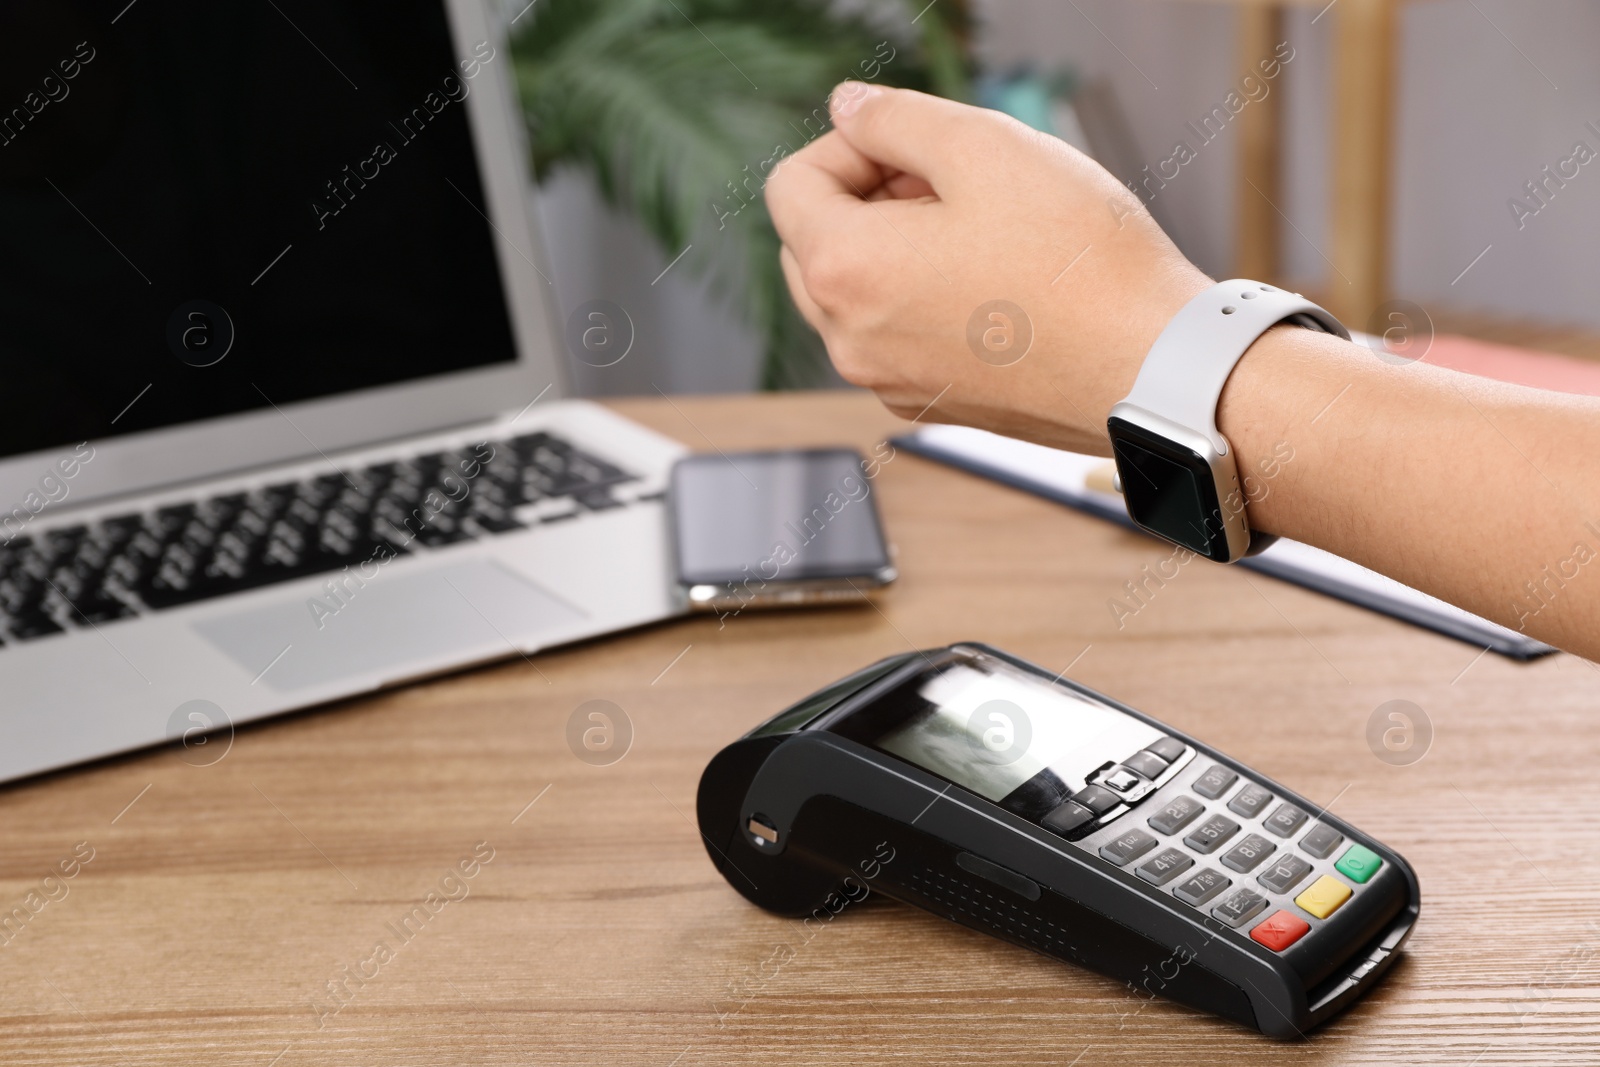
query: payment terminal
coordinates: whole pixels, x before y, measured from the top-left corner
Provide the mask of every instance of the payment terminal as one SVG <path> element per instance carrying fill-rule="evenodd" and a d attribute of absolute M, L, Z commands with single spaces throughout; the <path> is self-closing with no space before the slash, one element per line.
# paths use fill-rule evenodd
<path fill-rule="evenodd" d="M 1415 873 L 1396 852 L 1256 771 L 1106 696 L 982 644 L 960 644 L 883 660 L 789 708 L 721 751 L 705 769 L 698 793 L 698 820 L 711 860 L 734 888 L 762 908 L 787 916 L 828 921 L 874 889 L 955 922 L 1128 982 L 1140 993 L 1165 997 L 1283 1039 L 1303 1036 L 1367 992 L 1391 964 L 1420 914 Z"/>

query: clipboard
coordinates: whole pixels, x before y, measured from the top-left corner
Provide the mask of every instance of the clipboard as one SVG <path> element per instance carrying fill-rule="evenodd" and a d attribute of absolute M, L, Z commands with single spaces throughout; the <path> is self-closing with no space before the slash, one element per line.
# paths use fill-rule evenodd
<path fill-rule="evenodd" d="M 1233 564 L 1366 608 L 1523 662 L 1558 651 L 1552 646 L 1471 613 L 1323 550 L 1282 538 L 1266 550 Z M 1150 536 L 1131 521 L 1119 494 L 1090 488 L 1089 474 L 1107 463 L 1107 459 L 1037 445 L 963 426 L 931 425 L 889 441 L 897 448 L 1005 484 Z"/>

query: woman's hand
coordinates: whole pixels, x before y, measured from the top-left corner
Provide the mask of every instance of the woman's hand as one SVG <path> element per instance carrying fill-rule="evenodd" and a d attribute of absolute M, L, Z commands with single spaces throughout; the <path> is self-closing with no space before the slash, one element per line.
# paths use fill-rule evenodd
<path fill-rule="evenodd" d="M 874 389 L 890 409 L 905 417 L 964 423 L 1058 447 L 1105 454 L 1108 409 L 1127 393 L 1149 348 L 1171 317 L 1211 281 L 1182 257 L 1130 191 L 1079 152 L 999 114 L 911 92 L 846 83 L 831 98 L 836 129 L 781 164 L 766 188 L 791 290 L 845 379 Z M 1360 346 L 1312 331 L 1285 327 L 1264 333 L 1236 367 L 1220 400 L 1218 420 L 1243 472 L 1279 455 L 1269 492 L 1248 505 L 1251 527 L 1313 544 L 1465 608 L 1585 656 L 1600 657 L 1600 580 L 1591 572 L 1600 556 L 1600 400 L 1508 386 L 1422 364 L 1391 365 Z"/>
<path fill-rule="evenodd" d="M 1180 254 L 1133 193 L 1086 156 L 1003 115 L 910 91 L 845 83 L 830 97 L 835 129 L 780 164 L 766 187 L 767 202 L 783 242 L 783 265 L 797 305 L 824 339 L 836 368 L 847 381 L 873 389 L 889 409 L 904 417 L 968 424 L 1050 445 L 1106 454 L 1106 414 L 1129 390 L 1144 356 L 1168 320 L 1211 281 Z"/>

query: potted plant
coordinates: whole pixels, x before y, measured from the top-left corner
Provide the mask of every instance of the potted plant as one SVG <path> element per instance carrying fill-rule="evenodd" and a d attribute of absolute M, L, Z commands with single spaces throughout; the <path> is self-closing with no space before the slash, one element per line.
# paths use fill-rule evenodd
<path fill-rule="evenodd" d="M 669 258 L 694 245 L 685 267 L 711 276 L 718 291 L 737 303 L 764 340 L 763 387 L 798 388 L 824 381 L 827 365 L 820 341 L 800 317 L 788 295 L 778 260 L 779 243 L 760 195 L 766 176 L 776 163 L 826 131 L 828 94 L 837 82 L 849 79 L 917 88 L 964 100 L 970 96 L 967 0 L 879 0 L 843 10 L 831 0 L 538 0 L 513 24 L 512 56 L 529 135 L 534 179 L 542 181 L 563 164 L 588 170 L 606 202 L 632 212 Z"/>

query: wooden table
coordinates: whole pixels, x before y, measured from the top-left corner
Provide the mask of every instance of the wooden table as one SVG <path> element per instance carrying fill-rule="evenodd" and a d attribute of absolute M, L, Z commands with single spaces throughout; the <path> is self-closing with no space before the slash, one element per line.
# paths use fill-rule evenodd
<path fill-rule="evenodd" d="M 242 729 L 215 764 L 197 768 L 165 749 L 48 777 L 0 791 L 5 841 L 0 914 L 18 906 L 81 841 L 94 853 L 0 949 L 0 1063 L 133 1065 L 746 1064 L 1592 1064 L 1600 1061 L 1600 858 L 1593 849 L 1600 791 L 1595 669 L 1567 655 L 1522 665 L 1257 575 L 1193 562 L 1119 631 L 1106 602 L 1167 551 L 1155 543 L 998 486 L 899 454 L 875 482 L 904 575 L 880 607 L 682 621 Z M 1072 675 L 1196 734 L 1340 812 L 1411 858 L 1424 886 L 1425 912 L 1404 959 L 1371 997 L 1303 1045 L 1286 1047 L 1182 1008 L 1141 1001 L 1123 986 L 876 897 L 813 937 L 746 904 L 711 868 L 691 820 L 698 774 L 712 753 L 760 719 L 841 674 L 889 653 L 980 638 Z M 862 394 L 621 402 L 616 407 L 699 448 L 851 442 L 866 448 L 899 425 Z M 1395 698 L 1420 704 L 1436 730 L 1431 752 L 1409 767 L 1378 760 L 1365 739 L 1373 709 Z M 579 761 L 564 737 L 572 710 L 592 698 L 616 702 L 635 730 L 631 751 L 608 767 Z M 477 848 L 474 878 L 445 878 Z M 326 985 L 342 979 L 348 992 L 338 1014 Z M 421 904 L 406 941 L 394 931 Z"/>

